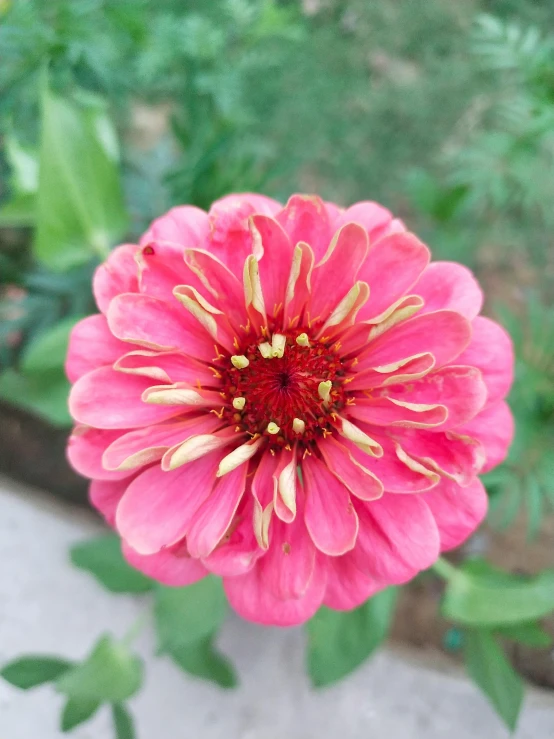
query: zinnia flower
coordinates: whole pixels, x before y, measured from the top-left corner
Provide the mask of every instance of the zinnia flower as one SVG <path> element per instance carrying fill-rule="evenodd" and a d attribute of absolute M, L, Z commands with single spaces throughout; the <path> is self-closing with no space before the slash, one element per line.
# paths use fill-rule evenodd
<path fill-rule="evenodd" d="M 67 452 L 74 468 L 91 479 L 90 500 L 121 535 L 124 554 L 132 565 L 166 585 L 184 586 L 212 573 L 222 576 L 229 602 L 245 618 L 266 624 L 293 625 L 309 619 L 323 603 L 334 609 L 353 609 L 381 588 L 408 581 L 473 532 L 486 514 L 487 496 L 478 476 L 504 459 L 513 433 L 512 417 L 504 399 L 512 382 L 513 359 L 510 339 L 500 325 L 479 315 L 483 294 L 469 270 L 453 262 L 429 262 L 429 250 L 381 205 L 364 201 L 344 210 L 313 196 L 294 195 L 285 206 L 264 196 L 246 194 L 224 197 L 207 212 L 188 206 L 178 207 L 154 222 L 139 244 L 118 246 L 94 276 L 94 291 L 100 312 L 83 320 L 73 329 L 66 366 L 73 385 L 69 407 L 76 424 Z"/>

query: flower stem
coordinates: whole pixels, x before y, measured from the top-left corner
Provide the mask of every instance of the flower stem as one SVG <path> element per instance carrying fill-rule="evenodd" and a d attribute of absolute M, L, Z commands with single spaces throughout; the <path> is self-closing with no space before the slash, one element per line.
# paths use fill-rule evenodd
<path fill-rule="evenodd" d="M 148 622 L 150 615 L 149 610 L 145 610 L 139 614 L 135 621 L 133 622 L 128 630 L 121 640 L 121 644 L 126 647 L 129 647 L 140 634 Z"/>
<path fill-rule="evenodd" d="M 432 565 L 431 569 L 435 571 L 438 576 L 447 581 L 452 580 L 459 572 L 457 568 L 445 559 L 443 557 L 439 557 L 436 562 Z"/>

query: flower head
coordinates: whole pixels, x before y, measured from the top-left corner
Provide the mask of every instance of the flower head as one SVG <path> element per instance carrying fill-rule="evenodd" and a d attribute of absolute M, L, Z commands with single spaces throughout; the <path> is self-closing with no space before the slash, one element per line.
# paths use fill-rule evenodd
<path fill-rule="evenodd" d="M 176 208 L 153 223 L 138 245 L 120 245 L 96 272 L 93 287 L 100 313 L 82 320 L 73 330 L 66 364 L 72 387 L 69 406 L 77 425 L 69 441 L 68 458 L 80 473 L 91 478 L 90 499 L 122 537 L 124 554 L 135 567 L 168 585 L 186 585 L 212 572 L 222 576 L 229 601 L 246 618 L 267 624 L 292 625 L 309 619 L 322 603 L 337 609 L 351 609 L 382 588 L 407 581 L 434 562 L 441 551 L 457 546 L 477 527 L 486 513 L 487 497 L 477 475 L 499 463 L 506 455 L 514 425 L 505 398 L 512 380 L 513 360 L 510 338 L 498 324 L 479 315 L 483 296 L 472 274 L 458 263 L 429 262 L 429 250 L 383 207 L 366 201 L 344 210 L 311 196 L 293 196 L 285 207 L 265 197 L 247 194 L 224 197 L 207 213 L 190 206 Z"/>

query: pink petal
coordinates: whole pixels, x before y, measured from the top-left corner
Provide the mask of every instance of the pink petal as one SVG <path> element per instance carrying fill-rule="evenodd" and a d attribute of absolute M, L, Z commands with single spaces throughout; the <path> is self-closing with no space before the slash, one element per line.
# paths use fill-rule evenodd
<path fill-rule="evenodd" d="M 481 471 L 485 461 L 485 451 L 482 445 L 476 440 L 458 432 L 434 432 L 423 430 L 406 430 L 397 436 L 402 449 L 429 469 L 435 470 L 463 486 L 469 485 L 475 477 Z"/>
<path fill-rule="evenodd" d="M 107 365 L 112 365 L 123 354 L 128 350 L 128 345 L 113 336 L 108 326 L 105 316 L 101 314 L 97 314 L 88 317 L 78 322 L 71 331 L 65 367 L 68 379 L 72 383 L 91 370 Z"/>
<path fill-rule="evenodd" d="M 116 511 L 120 501 L 133 478 L 128 476 L 125 480 L 93 480 L 89 487 L 89 499 L 92 506 L 99 511 L 109 525 L 115 528 Z"/>
<path fill-rule="evenodd" d="M 272 216 L 281 209 L 281 205 L 277 202 L 263 196 L 245 193 L 226 196 L 213 203 L 209 213 L 210 227 L 210 249 L 241 281 L 245 258 L 252 253 L 253 244 L 249 226 L 249 217 L 255 214 Z"/>
<path fill-rule="evenodd" d="M 163 301 L 145 295 L 128 293 L 117 296 L 111 303 L 108 313 L 108 323 L 113 334 L 119 339 L 152 349 L 181 351 L 198 359 L 211 360 L 214 355 L 213 341 L 191 314 L 176 304 L 173 308 Z"/>
<path fill-rule="evenodd" d="M 393 441 L 387 436 L 374 427 L 364 426 L 382 446 L 384 452 L 383 456 L 379 458 L 370 457 L 349 441 L 344 442 L 349 451 L 358 463 L 370 470 L 382 484 L 387 493 L 417 493 L 430 489 L 436 485 L 440 479 L 438 473 L 427 470 L 420 465 L 418 470 L 399 457 L 397 449 Z"/>
<path fill-rule="evenodd" d="M 311 277 L 315 260 L 314 252 L 308 244 L 301 242 L 294 247 L 291 269 L 288 280 L 286 292 L 283 325 L 294 327 L 298 325 L 301 316 L 311 296 Z"/>
<path fill-rule="evenodd" d="M 276 518 L 271 523 L 271 541 L 269 549 L 263 560 L 263 568 L 265 575 L 266 586 L 277 599 L 285 600 L 302 598 L 309 588 L 316 564 L 316 549 L 306 529 L 303 518 L 300 514 L 292 523 L 288 524 Z"/>
<path fill-rule="evenodd" d="M 187 247 L 193 247 L 203 244 L 209 236 L 209 223 L 207 213 L 193 206 L 180 206 L 172 209 L 164 215 L 153 222 L 148 230 L 141 238 L 140 245 L 145 246 L 155 240 L 172 242 Z M 119 292 L 127 292 L 123 290 Z"/>
<path fill-rule="evenodd" d="M 339 217 L 333 220 L 333 228 L 336 230 L 346 223 L 353 222 L 360 224 L 368 233 L 371 246 L 385 234 L 391 223 L 392 219 L 392 214 L 385 208 L 377 203 L 369 201 L 363 201 L 354 204 L 340 213 Z"/>
<path fill-rule="evenodd" d="M 296 446 L 291 450 L 283 449 L 277 456 L 278 462 L 273 474 L 274 488 L 273 504 L 276 515 L 283 521 L 290 523 L 295 519 L 297 507 L 296 495 L 298 486 L 297 465 L 297 452 Z"/>
<path fill-rule="evenodd" d="M 102 462 L 108 470 L 116 470 L 121 468 L 125 471 L 149 463 L 160 460 L 166 451 L 177 443 L 181 443 L 195 434 L 208 433 L 215 430 L 221 425 L 221 421 L 213 414 L 205 414 L 201 416 L 181 421 L 158 424 L 144 428 L 139 428 L 119 436 L 104 451 Z M 113 472 L 109 474 L 123 474 Z"/>
<path fill-rule="evenodd" d="M 145 376 L 161 382 L 186 383 L 194 387 L 219 387 L 218 380 L 209 366 L 180 352 L 157 352 L 153 350 L 146 350 L 142 349 L 127 353 L 120 357 L 114 364 L 114 369 L 125 373 Z"/>
<path fill-rule="evenodd" d="M 352 553 L 352 558 L 358 568 L 374 579 L 384 584 L 398 584 L 406 582 L 435 562 L 439 555 L 440 547 L 440 540 L 438 528 L 430 509 L 421 496 L 403 495 L 384 495 L 381 499 L 367 503 L 355 503 L 360 520 L 360 526 L 356 546 Z"/>
<path fill-rule="evenodd" d="M 454 310 L 461 314 L 469 320 L 473 320 L 479 313 L 483 304 L 483 294 L 476 279 L 468 268 L 460 264 L 452 262 L 432 262 L 425 270 L 418 281 L 412 289 L 413 293 L 421 296 L 426 302 L 420 313 L 425 313 L 445 309 Z"/>
<path fill-rule="evenodd" d="M 311 247 L 315 255 L 316 264 L 322 259 L 328 248 L 334 231 L 331 227 L 328 214 L 323 202 L 318 196 L 302 195 L 293 195 L 288 201 L 285 207 L 276 215 L 276 219 L 288 234 L 293 246 L 300 242 L 305 242 Z"/>
<path fill-rule="evenodd" d="M 326 584 L 326 563 L 318 558 L 309 586 L 301 598 L 283 600 L 275 597 L 266 585 L 266 575 L 263 557 L 252 570 L 243 576 L 224 578 L 223 584 L 230 605 L 245 619 L 265 625 L 282 626 L 295 626 L 303 623 L 313 616 L 319 608 L 324 596 Z"/>
<path fill-rule="evenodd" d="M 350 498 L 350 494 L 347 488 L 334 477 L 324 464 L 312 456 L 307 456 L 301 464 L 306 494 L 305 517 L 306 526 L 315 545 L 321 552 L 333 556 L 341 555 L 353 548 L 355 544 L 358 528 L 358 519 Z"/>
<path fill-rule="evenodd" d="M 180 543 L 175 546 L 150 555 L 142 555 L 135 551 L 123 540 L 122 545 L 123 555 L 129 564 L 147 576 L 167 586 L 180 587 L 192 584 L 206 576 L 208 572 L 201 562 L 188 556 L 185 548 Z"/>
<path fill-rule="evenodd" d="M 259 261 L 260 278 L 267 310 L 270 316 L 275 317 L 283 312 L 286 291 L 293 251 L 293 246 L 287 234 L 279 223 L 272 218 L 260 215 L 254 215 L 251 219 L 251 230 L 254 241 L 254 251 L 258 250 L 262 255 Z"/>
<path fill-rule="evenodd" d="M 244 290 L 243 285 L 224 263 L 214 255 L 206 251 L 197 249 L 190 249 L 185 251 L 185 262 L 189 268 L 194 273 L 205 288 L 208 296 L 220 310 L 224 312 L 235 327 L 239 328 L 247 323 L 247 316 L 244 301 Z"/>
<path fill-rule="evenodd" d="M 85 477 L 102 480 L 119 480 L 129 477 L 131 471 L 110 471 L 103 467 L 102 456 L 107 448 L 125 432 L 121 430 L 103 430 L 82 426 L 76 426 L 69 438 L 66 451 L 68 460 L 73 468 L 80 474 Z"/>
<path fill-rule="evenodd" d="M 105 262 L 96 269 L 93 279 L 93 292 L 100 312 L 106 313 L 112 298 L 121 293 L 138 292 L 138 268 L 134 257 L 139 247 L 129 244 L 125 244 L 114 249 L 110 254 Z"/>
<path fill-rule="evenodd" d="M 153 405 L 141 401 L 141 394 L 152 385 L 148 378 L 122 374 L 109 367 L 103 367 L 92 371 L 80 378 L 71 389 L 69 400 L 69 410 L 76 422 L 102 429 L 127 429 L 131 427 L 148 426 L 182 413 L 182 407 Z"/>
<path fill-rule="evenodd" d="M 443 479 L 439 485 L 431 491 L 423 494 L 423 498 L 433 514 L 439 530 L 442 552 L 456 547 L 463 543 L 477 528 L 486 516 L 488 504 L 488 497 L 484 487 L 479 479 L 475 479 L 469 486 L 462 488 L 451 480 Z"/>
<path fill-rule="evenodd" d="M 356 399 L 356 403 L 348 408 L 349 415 L 354 418 L 370 424 L 381 426 L 396 426 L 422 428 L 441 426 L 446 420 L 448 416 L 448 410 L 444 405 L 436 404 L 417 404 L 403 399 L 399 402 L 394 398 L 386 396 L 374 396 L 376 397 Z"/>
<path fill-rule="evenodd" d="M 208 557 L 214 550 L 226 533 L 233 519 L 245 489 L 248 465 L 244 464 L 219 478 L 211 494 L 198 509 L 191 523 L 187 538 L 189 550 L 192 556 L 200 558 Z M 222 453 L 217 452 L 219 461 Z M 202 458 L 199 463 L 208 458 Z"/>
<path fill-rule="evenodd" d="M 152 467 L 138 475 L 128 488 L 118 507 L 116 517 L 117 528 L 122 537 L 141 554 L 152 554 L 176 543 L 186 535 L 192 521 L 201 505 L 209 496 L 215 483 L 215 472 L 221 455 L 217 452 L 170 472 L 163 472 L 158 465 Z"/>
<path fill-rule="evenodd" d="M 488 403 L 492 403 L 503 398 L 507 395 L 513 381 L 514 363 L 513 345 L 510 336 L 500 325 L 490 319 L 479 316 L 472 321 L 472 336 L 471 343 L 457 359 L 457 364 L 471 365 L 480 369 L 488 389 Z"/>
<path fill-rule="evenodd" d="M 361 310 L 359 316 L 359 320 L 366 320 L 378 316 L 413 286 L 429 262 L 430 256 L 429 249 L 412 234 L 405 232 L 399 232 L 384 237 L 371 247 L 368 258 L 360 270 L 357 278 L 368 283 L 371 291 L 369 300 Z"/>
<path fill-rule="evenodd" d="M 182 246 L 162 241 L 153 241 L 142 247 L 138 255 L 139 275 L 139 284 L 140 292 L 163 301 L 174 304 L 173 289 L 178 285 L 187 284 L 203 292 L 203 287 L 198 278 L 186 265 L 184 259 L 184 250 Z"/>
<path fill-rule="evenodd" d="M 323 322 L 328 318 L 329 314 L 339 303 L 353 286 L 357 275 L 365 260 L 369 249 L 369 243 L 366 231 L 356 223 L 347 223 L 334 236 L 328 251 L 320 262 L 316 264 L 312 277 L 312 297 L 309 307 L 311 321 L 319 320 Z"/>
<path fill-rule="evenodd" d="M 487 398 L 487 389 L 479 370 L 465 366 L 448 366 L 405 385 L 392 385 L 385 390 L 376 391 L 374 397 L 357 399 L 355 404 L 349 408 L 349 413 L 356 418 L 379 425 L 402 425 L 409 426 L 420 421 L 447 431 L 470 421 L 484 406 Z M 411 410 L 400 405 L 395 405 L 395 401 L 408 404 L 417 404 L 419 408 Z M 440 409 L 447 413 L 441 414 Z"/>
<path fill-rule="evenodd" d="M 212 553 L 206 557 L 202 561 L 208 570 L 216 575 L 225 577 L 242 575 L 252 569 L 259 558 L 265 553 L 258 545 L 254 534 L 252 522 L 253 512 L 253 504 L 251 499 L 246 500 L 246 495 L 241 502 L 235 518 L 228 533 Z"/>
<path fill-rule="evenodd" d="M 471 340 L 471 324 L 459 314 L 453 311 L 443 310 L 414 317 L 404 322 L 398 324 L 375 339 L 364 353 L 359 356 L 359 361 L 355 368 L 357 374 L 366 369 L 372 369 L 376 367 L 385 367 L 404 359 L 425 353 L 431 353 L 435 358 L 435 370 L 459 357 Z M 359 387 L 356 378 L 350 389 Z M 465 361 L 459 363 L 472 364 Z"/>
<path fill-rule="evenodd" d="M 329 470 L 353 495 L 363 500 L 373 500 L 381 496 L 384 490 L 383 483 L 362 463 L 358 462 L 346 446 L 338 441 L 333 435 L 319 442 L 317 446 Z M 369 457 L 362 452 L 364 458 Z"/>
<path fill-rule="evenodd" d="M 502 462 L 507 456 L 514 434 L 514 420 L 511 410 L 505 401 L 498 401 L 488 406 L 467 424 L 459 428 L 458 432 L 476 439 L 483 445 L 486 461 L 481 471 L 483 473 L 487 472 Z"/>
<path fill-rule="evenodd" d="M 359 606 L 367 601 L 373 595 L 385 586 L 367 575 L 356 566 L 356 557 L 350 552 L 340 557 L 329 559 L 328 567 L 327 587 L 323 604 L 334 610 L 350 610 Z"/>

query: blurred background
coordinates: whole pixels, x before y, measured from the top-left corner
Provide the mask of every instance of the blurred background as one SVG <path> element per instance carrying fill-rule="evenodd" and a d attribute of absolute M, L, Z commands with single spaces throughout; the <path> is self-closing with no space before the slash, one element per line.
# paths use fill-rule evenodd
<path fill-rule="evenodd" d="M 64 449 L 70 422 L 66 402 L 69 386 L 62 370 L 68 333 L 77 319 L 95 311 L 90 288 L 93 270 L 115 244 L 136 239 L 152 219 L 176 204 L 189 203 L 205 208 L 228 191 L 259 191 L 285 201 L 292 192 L 314 192 L 345 206 L 357 200 L 378 200 L 399 216 L 432 248 L 434 258 L 458 260 L 475 270 L 487 294 L 486 312 L 501 321 L 513 335 L 517 354 L 517 380 L 510 400 L 517 418 L 517 436 L 508 461 L 486 479 L 491 505 L 488 523 L 467 546 L 513 572 L 535 572 L 554 563 L 554 4 L 549 0 L 426 0 L 209 0 L 0 0 L 0 472 L 84 504 L 87 485 L 66 466 Z M 436 582 L 423 577 L 404 590 L 393 630 L 394 638 L 456 654 L 458 637 L 438 617 Z M 520 671 L 537 684 L 554 688 L 554 668 L 549 649 L 531 651 L 515 644 L 511 654 Z"/>

